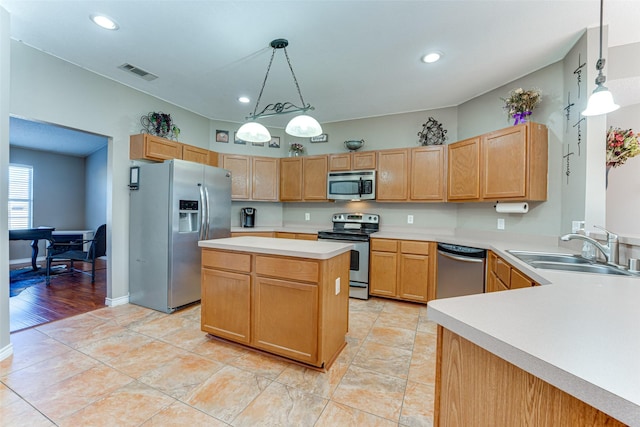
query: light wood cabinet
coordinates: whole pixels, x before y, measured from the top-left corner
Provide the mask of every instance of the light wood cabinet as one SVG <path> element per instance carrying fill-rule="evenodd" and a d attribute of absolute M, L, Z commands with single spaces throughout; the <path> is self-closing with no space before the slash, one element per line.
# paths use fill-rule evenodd
<path fill-rule="evenodd" d="M 492 200 L 527 200 L 542 201 L 547 199 L 548 132 L 545 125 L 530 122 L 523 124 L 503 129 L 483 135 L 482 140 L 482 185 L 481 198 Z"/>
<path fill-rule="evenodd" d="M 251 159 L 249 156 L 230 154 L 223 154 L 222 159 L 222 167 L 229 170 L 231 173 L 231 196 L 232 200 L 250 200 L 250 181 Z"/>
<path fill-rule="evenodd" d="M 276 232 L 275 235 L 276 238 L 299 239 L 297 240 L 317 240 L 317 234 L 306 233 L 302 233 L 280 232 Z"/>
<path fill-rule="evenodd" d="M 196 147 L 191 145 L 183 144 L 182 147 L 182 154 L 181 159 L 183 160 L 190 161 L 203 164 L 209 164 L 209 150 Z"/>
<path fill-rule="evenodd" d="M 626 425 L 595 408 L 497 356 L 451 331 L 438 326 L 435 393 L 434 426 L 531 426 L 549 427 L 562 426 L 602 426 L 621 427 Z"/>
<path fill-rule="evenodd" d="M 261 231 L 263 232 L 249 231 L 242 231 L 240 232 L 233 232 L 231 233 L 231 237 L 242 237 L 246 236 L 261 237 L 275 237 L 275 233 L 273 232 Z"/>
<path fill-rule="evenodd" d="M 540 285 L 511 265 L 493 252 L 489 250 L 488 255 L 488 266 L 486 276 L 486 292 L 493 292 L 535 286 Z"/>
<path fill-rule="evenodd" d="M 278 201 L 278 188 L 279 166 L 279 159 L 271 157 L 252 157 L 251 180 L 251 199 L 263 201 Z"/>
<path fill-rule="evenodd" d="M 476 137 L 447 145 L 448 151 L 447 196 L 447 200 L 454 201 L 471 201 L 478 200 L 480 196 L 480 138 Z"/>
<path fill-rule="evenodd" d="M 331 154 L 328 156 L 329 166 L 329 171 L 339 171 L 362 170 L 376 170 L 376 151 L 366 151 L 364 152 L 353 152 L 347 153 Z"/>
<path fill-rule="evenodd" d="M 499 130 L 448 145 L 447 200 L 454 201 L 523 201 L 527 200 L 544 201 L 547 197 L 548 143 L 548 131 L 545 125 L 529 122 Z"/>
<path fill-rule="evenodd" d="M 208 160 L 209 160 L 207 165 L 217 167 L 221 166 L 219 162 L 219 153 L 213 151 L 209 151 Z"/>
<path fill-rule="evenodd" d="M 406 201 L 408 198 L 408 178 L 409 156 L 409 149 L 398 149 L 396 150 L 384 150 L 378 151 L 377 162 L 377 186 L 376 190 L 377 194 L 376 201 Z"/>
<path fill-rule="evenodd" d="M 232 185 L 231 196 L 233 201 L 234 200 L 278 201 L 278 180 L 279 158 L 249 156 L 230 154 L 224 154 L 222 157 L 222 167 L 231 171 Z"/>
<path fill-rule="evenodd" d="M 442 145 L 436 146 L 426 146 L 412 149 L 411 154 L 410 177 L 410 201 L 424 201 L 443 202 L 445 199 L 445 189 L 444 180 L 445 152 L 446 146 Z"/>
<path fill-rule="evenodd" d="M 135 160 L 148 160 L 161 161 L 173 159 L 182 159 L 183 144 L 179 142 L 148 134 L 138 134 L 130 136 L 130 159 Z"/>
<path fill-rule="evenodd" d="M 202 279 L 201 328 L 205 332 L 314 366 L 328 368 L 346 344 L 345 340 L 348 324 L 348 292 L 350 255 L 348 251 L 329 259 L 322 260 L 202 248 Z M 336 292 L 335 281 L 342 283 L 340 290 Z"/>
<path fill-rule="evenodd" d="M 280 159 L 280 201 L 327 201 L 326 188 L 327 184 L 326 179 L 328 171 L 328 160 L 326 155 L 320 156 L 306 156 Z"/>
<path fill-rule="evenodd" d="M 435 260 L 436 243 L 430 242 L 384 239 L 371 239 L 370 268 L 370 294 L 379 296 L 419 302 L 427 302 L 435 297 Z"/>

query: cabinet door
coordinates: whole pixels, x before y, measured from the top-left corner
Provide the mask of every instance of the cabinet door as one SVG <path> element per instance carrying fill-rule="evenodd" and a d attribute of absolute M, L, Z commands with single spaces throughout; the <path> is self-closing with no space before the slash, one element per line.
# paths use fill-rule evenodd
<path fill-rule="evenodd" d="M 252 157 L 252 179 L 251 188 L 252 200 L 274 201 L 278 201 L 278 186 L 279 164 L 279 159 L 270 157 Z"/>
<path fill-rule="evenodd" d="M 376 151 L 369 151 L 367 152 L 356 152 L 352 153 L 352 170 L 376 170 L 376 161 L 377 155 Z"/>
<path fill-rule="evenodd" d="M 411 150 L 411 161 L 410 200 L 435 201 L 444 201 L 444 151 L 446 146 L 440 145 L 441 146 L 419 147 Z"/>
<path fill-rule="evenodd" d="M 314 364 L 318 363 L 318 286 L 314 284 L 306 284 L 297 282 L 265 278 L 258 276 L 256 282 L 254 317 L 254 346 L 277 354 Z"/>
<path fill-rule="evenodd" d="M 340 154 L 333 154 L 329 155 L 329 171 L 347 171 L 351 170 L 351 153 L 342 153 Z"/>
<path fill-rule="evenodd" d="M 529 278 L 521 273 L 517 269 L 512 268 L 510 278 L 510 289 L 526 288 L 534 286 L 534 282 Z"/>
<path fill-rule="evenodd" d="M 307 201 L 323 201 L 327 200 L 327 179 L 328 167 L 327 156 L 311 156 L 303 157 L 303 199 Z"/>
<path fill-rule="evenodd" d="M 130 135 L 130 159 L 143 159 L 161 161 L 173 159 L 182 159 L 182 144 L 179 142 L 160 137 L 147 134 Z"/>
<path fill-rule="evenodd" d="M 447 199 L 455 201 L 460 200 L 478 200 L 480 196 L 480 174 L 479 170 L 480 164 L 479 160 L 480 152 L 480 137 L 470 139 L 447 145 L 448 151 L 448 166 Z"/>
<path fill-rule="evenodd" d="M 209 158 L 208 165 L 211 166 L 217 167 L 220 165 L 219 160 L 219 153 L 218 153 L 214 151 L 209 151 L 208 160 Z"/>
<path fill-rule="evenodd" d="M 251 159 L 249 156 L 224 154 L 223 157 L 223 168 L 231 171 L 232 184 L 231 195 L 232 200 L 248 200 L 250 197 L 250 175 Z"/>
<path fill-rule="evenodd" d="M 302 201 L 302 157 L 293 157 L 291 158 L 280 158 L 280 201 Z"/>
<path fill-rule="evenodd" d="M 486 291 L 487 293 L 491 292 L 504 291 L 509 289 L 497 276 L 494 272 L 490 271 L 487 275 Z"/>
<path fill-rule="evenodd" d="M 525 198 L 528 172 L 526 126 L 515 126 L 484 135 L 482 143 L 482 167 L 483 173 L 481 198 L 488 199 Z"/>
<path fill-rule="evenodd" d="M 251 280 L 249 275 L 202 268 L 201 301 L 201 330 L 238 342 L 246 344 L 250 343 L 251 301 Z"/>
<path fill-rule="evenodd" d="M 424 255 L 407 254 L 401 253 L 400 258 L 399 283 L 400 284 L 399 297 L 405 299 L 409 300 L 426 302 L 428 299 L 428 291 L 430 275 L 429 272 L 429 257 Z"/>
<path fill-rule="evenodd" d="M 386 150 L 378 151 L 378 156 L 377 195 L 376 199 L 379 201 L 406 201 L 408 198 L 408 179 L 409 153 L 407 149 L 399 150 Z"/>
<path fill-rule="evenodd" d="M 397 296 L 397 253 L 372 251 L 370 254 L 370 294 L 382 296 L 393 297 Z"/>
<path fill-rule="evenodd" d="M 209 164 L 209 150 L 204 149 L 190 145 L 184 144 L 182 147 L 182 160 L 190 161 L 203 164 Z"/>

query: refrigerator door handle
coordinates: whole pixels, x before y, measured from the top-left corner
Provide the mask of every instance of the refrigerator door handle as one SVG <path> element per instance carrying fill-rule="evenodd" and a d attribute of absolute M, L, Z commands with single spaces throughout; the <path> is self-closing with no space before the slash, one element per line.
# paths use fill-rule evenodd
<path fill-rule="evenodd" d="M 206 226 L 205 239 L 209 239 L 210 229 L 210 224 L 209 211 L 210 213 L 209 197 L 208 188 L 206 187 L 205 186 L 204 190 L 206 201 Z"/>
<path fill-rule="evenodd" d="M 204 240 L 206 236 L 206 222 L 208 214 L 206 207 L 205 193 L 203 188 L 201 184 L 198 184 L 200 193 L 200 203 L 201 209 L 200 207 L 201 220 L 199 234 L 199 240 Z"/>

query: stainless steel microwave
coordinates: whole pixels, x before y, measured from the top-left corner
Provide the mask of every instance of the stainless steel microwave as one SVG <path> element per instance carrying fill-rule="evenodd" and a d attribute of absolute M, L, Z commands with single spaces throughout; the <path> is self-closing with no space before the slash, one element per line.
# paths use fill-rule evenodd
<path fill-rule="evenodd" d="M 327 189 L 328 199 L 333 200 L 371 200 L 375 199 L 376 183 L 376 170 L 363 170 L 361 171 L 329 172 L 327 180 Z"/>

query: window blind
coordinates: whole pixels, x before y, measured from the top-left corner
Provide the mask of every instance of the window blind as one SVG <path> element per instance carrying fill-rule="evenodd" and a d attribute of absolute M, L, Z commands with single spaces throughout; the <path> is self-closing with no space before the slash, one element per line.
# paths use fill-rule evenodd
<path fill-rule="evenodd" d="M 33 170 L 32 166 L 16 165 L 9 165 L 9 189 L 8 212 L 9 230 L 32 228 L 32 210 L 33 202 L 32 198 L 33 190 Z"/>

